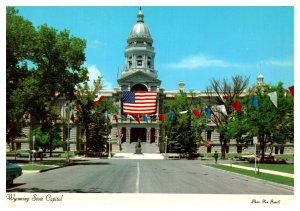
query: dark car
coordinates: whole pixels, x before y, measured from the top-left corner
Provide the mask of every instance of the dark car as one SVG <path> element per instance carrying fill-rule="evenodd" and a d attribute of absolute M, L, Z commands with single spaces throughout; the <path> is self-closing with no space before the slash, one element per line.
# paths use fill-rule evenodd
<path fill-rule="evenodd" d="M 12 185 L 15 178 L 16 178 L 22 175 L 22 169 L 19 165 L 13 164 L 7 161 L 6 162 L 6 181 L 7 185 Z"/>
<path fill-rule="evenodd" d="M 30 158 L 30 155 L 33 153 L 30 151 L 25 151 L 23 152 L 18 152 L 16 153 L 16 157 L 23 157 Z"/>

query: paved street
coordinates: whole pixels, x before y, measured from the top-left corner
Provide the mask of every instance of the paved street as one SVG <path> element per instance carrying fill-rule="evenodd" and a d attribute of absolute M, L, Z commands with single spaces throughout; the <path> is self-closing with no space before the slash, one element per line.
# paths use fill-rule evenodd
<path fill-rule="evenodd" d="M 83 161 L 74 165 L 49 171 L 42 173 L 25 173 L 20 177 L 15 180 L 15 185 L 6 191 L 9 192 L 57 192 L 96 193 L 186 193 L 209 194 L 252 194 L 291 195 L 294 193 L 293 188 L 247 177 L 220 170 L 207 167 L 201 165 L 201 161 L 173 160 L 138 160 L 116 159 L 94 159 L 89 161 Z"/>

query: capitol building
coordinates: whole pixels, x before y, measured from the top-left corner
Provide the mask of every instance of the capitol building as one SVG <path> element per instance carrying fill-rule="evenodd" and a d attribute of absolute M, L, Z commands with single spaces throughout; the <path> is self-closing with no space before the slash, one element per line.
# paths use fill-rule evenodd
<path fill-rule="evenodd" d="M 158 71 L 155 67 L 155 50 L 152 37 L 149 29 L 145 22 L 142 10 L 140 9 L 137 15 L 137 19 L 130 31 L 127 40 L 125 48 L 125 64 L 117 81 L 118 86 L 112 90 L 101 90 L 99 94 L 106 98 L 110 98 L 119 108 L 117 115 L 118 118 L 111 118 L 112 128 L 110 133 L 111 147 L 112 153 L 121 152 L 133 153 L 135 144 L 138 138 L 141 140 L 143 153 L 163 153 L 166 134 L 159 118 L 157 114 L 164 114 L 164 101 L 174 99 L 181 91 L 185 91 L 185 82 L 182 81 L 178 82 L 178 90 L 166 90 L 161 87 L 162 82 L 158 77 Z M 149 118 L 140 118 L 140 122 L 128 117 L 134 115 L 134 109 L 125 110 L 124 91 L 133 92 L 145 92 L 156 93 L 155 96 L 156 101 L 154 106 L 150 105 L 145 109 L 145 113 Z M 211 143 L 209 147 L 200 146 L 199 152 L 211 152 L 216 150 L 221 151 L 220 142 L 219 143 L 220 135 L 214 122 L 207 123 L 212 129 L 201 134 L 203 140 L 207 140 Z M 84 135 L 84 130 L 82 125 L 71 124 L 70 137 L 70 151 L 82 151 L 84 147 L 83 139 Z M 234 140 L 229 141 L 226 151 L 232 153 L 254 153 L 253 143 L 250 143 L 249 147 L 245 149 Z M 14 141 L 16 148 L 23 149 L 29 148 L 28 139 L 21 138 Z M 208 94 L 204 91 L 194 91 L 195 97 L 200 98 L 202 103 L 208 102 Z M 61 116 L 66 117 L 66 102 L 62 98 L 58 103 L 58 107 L 61 111 Z M 292 146 L 275 148 L 275 153 L 284 153 L 294 151 Z M 261 74 L 257 77 L 257 86 L 262 85 L 264 78 Z M 24 128 L 24 133 L 29 135 L 30 127 Z M 66 132 L 64 131 L 62 136 L 66 141 Z"/>

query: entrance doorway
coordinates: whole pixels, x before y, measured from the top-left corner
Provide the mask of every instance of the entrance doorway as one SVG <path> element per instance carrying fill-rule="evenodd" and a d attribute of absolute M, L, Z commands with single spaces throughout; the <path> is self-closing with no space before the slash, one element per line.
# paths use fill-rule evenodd
<path fill-rule="evenodd" d="M 135 142 L 137 142 L 138 138 L 140 138 L 141 142 L 146 142 L 146 128 L 131 128 L 130 137 L 130 143 Z"/>
<path fill-rule="evenodd" d="M 150 139 L 150 143 L 154 143 L 155 141 L 155 128 L 151 128 L 151 134 Z"/>

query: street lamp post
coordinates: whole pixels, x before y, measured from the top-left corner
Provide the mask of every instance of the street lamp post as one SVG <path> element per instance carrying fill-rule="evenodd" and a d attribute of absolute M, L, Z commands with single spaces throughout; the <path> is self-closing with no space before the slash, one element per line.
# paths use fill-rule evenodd
<path fill-rule="evenodd" d="M 108 138 L 109 142 L 108 140 L 109 148 L 108 158 L 111 158 L 111 135 L 108 135 Z"/>
<path fill-rule="evenodd" d="M 166 135 L 165 140 L 166 138 L 165 143 L 165 159 L 167 159 L 167 143 L 168 137 Z"/>
<path fill-rule="evenodd" d="M 67 135 L 68 133 L 67 140 L 67 152 L 66 163 L 69 163 L 69 148 L 70 132 L 70 107 L 68 102 L 67 105 L 66 109 L 67 117 Z"/>
<path fill-rule="evenodd" d="M 257 137 L 255 137 L 257 136 L 253 137 L 253 141 L 255 150 L 255 156 L 254 160 L 255 166 L 255 175 L 256 173 L 256 150 L 257 152 L 256 147 L 257 141 Z"/>

